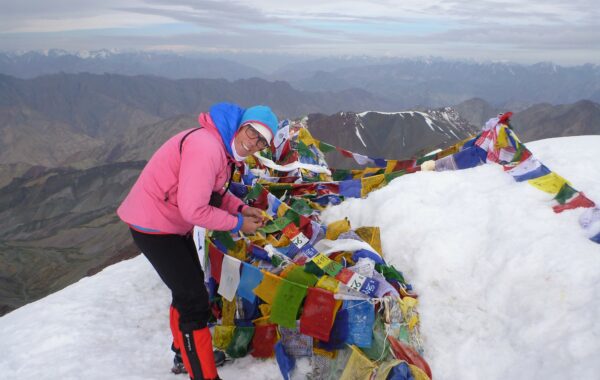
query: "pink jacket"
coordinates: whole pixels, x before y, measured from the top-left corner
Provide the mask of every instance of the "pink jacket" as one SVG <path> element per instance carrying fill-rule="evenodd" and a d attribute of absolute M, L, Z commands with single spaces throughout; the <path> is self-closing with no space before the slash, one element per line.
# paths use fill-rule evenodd
<path fill-rule="evenodd" d="M 228 163 L 234 160 L 227 154 L 220 135 L 209 114 L 204 113 L 199 115 L 199 123 L 203 128 L 188 135 L 184 140 L 181 155 L 179 149 L 180 141 L 190 130 L 182 131 L 165 142 L 154 154 L 145 167 L 128 195 L 117 210 L 118 216 L 126 223 L 143 232 L 175 234 L 183 235 L 189 232 L 195 225 L 213 230 L 233 230 L 238 224 L 238 207 L 244 204 L 240 199 L 228 192 L 224 195 L 221 209 L 208 205 L 213 191 L 223 192 L 230 173 Z"/>

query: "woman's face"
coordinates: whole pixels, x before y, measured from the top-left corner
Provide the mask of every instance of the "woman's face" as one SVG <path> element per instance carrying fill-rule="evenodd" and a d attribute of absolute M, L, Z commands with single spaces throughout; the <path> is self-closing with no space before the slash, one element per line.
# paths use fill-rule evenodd
<path fill-rule="evenodd" d="M 262 150 L 268 146 L 268 142 L 253 128 L 249 125 L 245 125 L 240 128 L 234 139 L 235 148 L 237 153 L 242 156 L 245 157 L 249 156 L 261 150 Z"/>

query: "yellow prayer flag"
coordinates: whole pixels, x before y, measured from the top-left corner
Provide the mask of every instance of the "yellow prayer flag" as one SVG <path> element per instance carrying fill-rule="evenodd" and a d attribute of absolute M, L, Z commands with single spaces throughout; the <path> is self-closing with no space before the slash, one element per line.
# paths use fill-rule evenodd
<path fill-rule="evenodd" d="M 216 325 L 214 329 L 213 340 L 213 345 L 221 350 L 225 350 L 229 345 L 232 339 L 234 334 L 235 326 L 228 326 Z"/>
<path fill-rule="evenodd" d="M 374 380 L 386 380 L 393 367 L 394 367 L 398 365 L 403 362 L 402 360 L 394 359 L 393 360 L 387 361 L 381 364 L 378 369 L 377 372 L 376 376 Z"/>
<path fill-rule="evenodd" d="M 348 251 L 344 251 L 339 254 L 336 255 L 332 261 L 339 262 L 337 263 L 343 264 L 344 260 L 345 260 L 349 267 L 355 264 L 354 260 L 352 260 L 353 252 Z"/>
<path fill-rule="evenodd" d="M 380 235 L 380 227 L 361 227 L 355 230 L 356 234 L 360 237 L 372 247 L 379 255 L 383 257 Z"/>
<path fill-rule="evenodd" d="M 325 275 L 323 275 L 317 282 L 315 286 L 319 288 L 324 289 L 330 291 L 334 293 L 337 293 L 339 284 L 338 280 L 332 277 Z"/>
<path fill-rule="evenodd" d="M 270 305 L 266 304 L 262 304 L 258 306 L 261 310 L 261 314 L 263 309 L 262 306 L 264 306 L 268 307 L 268 314 L 261 317 L 253 320 L 252 322 L 253 322 L 255 326 L 263 326 L 272 324 L 270 321 Z"/>
<path fill-rule="evenodd" d="M 307 200 L 308 203 L 312 209 L 319 211 L 323 211 L 327 208 L 319 204 L 315 202 L 313 202 L 309 200 Z"/>
<path fill-rule="evenodd" d="M 291 244 L 290 240 L 286 235 L 282 235 L 278 241 L 272 234 L 268 234 L 266 241 L 275 247 L 283 247 L 287 246 Z"/>
<path fill-rule="evenodd" d="M 369 177 L 363 177 L 361 180 L 361 197 L 365 197 L 369 193 L 385 185 L 385 175 L 376 175 Z"/>
<path fill-rule="evenodd" d="M 375 173 L 381 170 L 383 168 L 377 167 L 369 167 L 364 169 L 363 168 L 361 178 L 367 175 Z"/>
<path fill-rule="evenodd" d="M 389 174 L 393 172 L 398 161 L 396 160 L 388 160 L 386 166 L 384 173 L 385 174 Z"/>
<path fill-rule="evenodd" d="M 301 128 L 299 131 L 299 140 L 303 142 L 304 144 L 308 146 L 310 145 L 314 145 L 318 147 L 319 144 L 317 140 L 313 138 L 313 137 L 306 128 Z"/>
<path fill-rule="evenodd" d="M 343 219 L 331 223 L 327 225 L 326 230 L 326 239 L 332 240 L 336 240 L 340 234 L 350 231 L 351 227 L 350 228 L 350 223 L 348 219 Z"/>
<path fill-rule="evenodd" d="M 462 143 L 460 143 L 452 146 L 441 151 L 436 154 L 436 159 L 438 159 L 457 153 L 459 150 L 460 146 L 462 146 Z"/>
<path fill-rule="evenodd" d="M 263 279 L 261 282 L 253 291 L 258 297 L 269 304 L 272 304 L 273 302 L 276 291 L 282 280 L 281 278 L 266 271 L 262 271 L 263 275 Z"/>
<path fill-rule="evenodd" d="M 235 242 L 235 248 L 231 250 L 228 250 L 228 254 L 233 257 L 241 261 L 246 261 L 247 251 L 246 253 L 247 248 L 247 244 L 245 239 L 240 239 L 236 241 Z"/>
<path fill-rule="evenodd" d="M 229 301 L 224 298 L 222 300 L 222 325 L 225 326 L 232 326 L 234 325 L 234 321 L 236 310 L 236 304 L 235 300 L 233 301 Z"/>
<path fill-rule="evenodd" d="M 495 145 L 496 150 L 497 149 L 501 149 L 509 146 L 509 143 L 507 134 L 506 130 L 506 126 L 502 125 L 499 130 Z"/>
<path fill-rule="evenodd" d="M 290 208 L 287 204 L 282 202 L 278 208 L 277 211 L 277 217 L 283 217 L 284 215 Z"/>
<path fill-rule="evenodd" d="M 333 360 L 336 356 L 337 352 L 337 350 L 331 351 L 327 351 L 323 349 L 319 348 L 315 345 L 313 347 L 313 354 L 323 356 Z M 312 341 L 316 344 L 319 340 L 315 339 Z"/>
<path fill-rule="evenodd" d="M 417 305 L 418 301 L 416 298 L 410 297 L 406 296 L 408 297 L 403 297 L 400 301 L 400 307 L 402 311 L 403 315 L 407 315 L 409 310 L 413 308 Z"/>
<path fill-rule="evenodd" d="M 373 370 L 378 367 L 372 362 L 355 346 L 351 344 L 352 353 L 340 378 L 340 380 L 370 380 Z"/>
<path fill-rule="evenodd" d="M 408 322 L 408 327 L 411 332 L 418 323 L 419 321 L 417 314 L 413 314 Z"/>
<path fill-rule="evenodd" d="M 569 183 L 566 179 L 553 172 L 541 177 L 529 180 L 528 181 L 530 184 L 542 191 L 552 194 L 557 194 L 565 183 Z"/>
<path fill-rule="evenodd" d="M 255 245 L 257 245 L 262 247 L 267 244 L 267 241 L 264 235 L 263 235 L 259 232 L 257 232 L 253 235 L 245 236 Z"/>
<path fill-rule="evenodd" d="M 427 374 L 420 368 L 414 365 L 410 364 L 409 363 L 409 367 L 414 378 L 414 380 L 431 380 Z"/>

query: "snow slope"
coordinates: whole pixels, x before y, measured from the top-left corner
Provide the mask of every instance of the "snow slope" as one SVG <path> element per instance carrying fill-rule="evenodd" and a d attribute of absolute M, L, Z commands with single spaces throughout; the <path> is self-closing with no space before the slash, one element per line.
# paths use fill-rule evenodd
<path fill-rule="evenodd" d="M 600 371 L 600 246 L 586 239 L 577 221 L 582 210 L 553 214 L 551 197 L 526 183 L 517 183 L 497 165 L 487 165 L 457 172 L 422 172 L 398 178 L 385 188 L 362 200 L 350 200 L 325 212 L 324 219 L 329 222 L 348 215 L 354 227 L 376 225 L 381 226 L 383 247 L 387 260 L 403 271 L 420 296 L 421 329 L 426 349 L 425 356 L 432 368 L 435 379 L 597 379 Z M 168 317 L 169 293 L 142 256 L 110 267 L 63 290 L 12 312 L 0 318 L 0 379 L 186 379 L 183 375 L 172 375 Z M 527 145 L 550 169 L 570 180 L 575 188 L 584 192 L 593 200 L 600 201 L 599 135 L 544 140 Z M 279 371 L 273 360 L 260 361 L 247 357 L 220 369 L 221 378 L 279 379 Z M 294 378 L 304 378 L 309 369 L 309 361 L 299 361 Z"/>

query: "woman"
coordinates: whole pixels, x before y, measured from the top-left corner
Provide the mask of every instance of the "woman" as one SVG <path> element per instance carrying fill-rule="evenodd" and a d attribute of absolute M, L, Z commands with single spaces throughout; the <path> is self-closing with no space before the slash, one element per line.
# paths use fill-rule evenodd
<path fill-rule="evenodd" d="M 213 106 L 208 113 L 199 114 L 199 128 L 181 132 L 169 139 L 154 153 L 131 190 L 117 211 L 120 218 L 129 225 L 134 242 L 147 258 L 172 293 L 171 318 L 171 328 L 173 335 L 173 350 L 181 353 L 182 361 L 191 379 L 218 379 L 210 332 L 207 325 L 210 314 L 208 294 L 204 284 L 204 276 L 191 234 L 194 225 L 213 230 L 253 233 L 262 225 L 262 211 L 246 205 L 227 190 L 234 165 L 269 145 L 278 130 L 278 119 L 268 106 L 255 106 L 245 110 L 234 104 L 221 103 Z"/>

